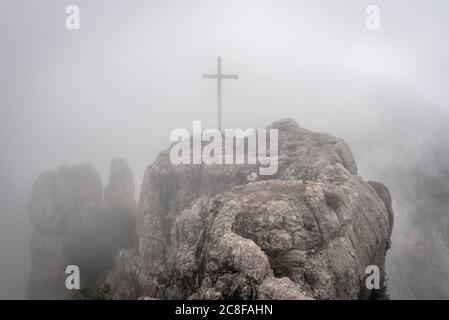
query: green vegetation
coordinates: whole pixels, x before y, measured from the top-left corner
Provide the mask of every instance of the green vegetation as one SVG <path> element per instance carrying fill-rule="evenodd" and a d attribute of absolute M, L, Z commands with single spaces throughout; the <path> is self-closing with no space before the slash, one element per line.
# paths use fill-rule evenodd
<path fill-rule="evenodd" d="M 109 284 L 104 284 L 106 285 L 100 285 L 92 287 L 80 289 L 81 290 L 77 290 L 73 297 L 74 297 L 75 300 L 112 300 L 111 289 Z"/>

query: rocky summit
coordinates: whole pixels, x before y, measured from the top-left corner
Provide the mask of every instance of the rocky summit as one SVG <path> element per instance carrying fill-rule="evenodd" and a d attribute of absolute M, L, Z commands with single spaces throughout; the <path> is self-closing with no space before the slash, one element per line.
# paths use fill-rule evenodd
<path fill-rule="evenodd" d="M 258 165 L 173 165 L 169 159 L 170 150 L 163 151 L 146 171 L 137 212 L 138 249 L 122 250 L 116 255 L 114 268 L 107 276 L 105 282 L 111 287 L 111 297 L 118 299 L 154 298 L 159 299 L 364 299 L 383 297 L 385 285 L 384 262 L 389 245 L 393 222 L 390 192 L 379 182 L 366 181 L 357 175 L 357 167 L 353 155 L 345 142 L 328 134 L 313 132 L 300 127 L 292 119 L 274 122 L 269 128 L 279 130 L 279 164 L 277 173 L 272 176 L 257 176 Z M 381 290 L 368 290 L 365 284 L 366 268 L 372 265 L 378 266 L 381 271 Z"/>

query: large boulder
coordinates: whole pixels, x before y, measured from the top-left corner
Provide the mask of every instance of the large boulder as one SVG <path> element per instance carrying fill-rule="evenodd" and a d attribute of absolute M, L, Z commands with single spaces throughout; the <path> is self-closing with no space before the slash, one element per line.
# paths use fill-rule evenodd
<path fill-rule="evenodd" d="M 120 291 L 127 286 L 120 282 L 112 283 L 114 298 L 129 298 L 129 292 L 137 292 L 141 295 L 156 298 L 220 298 L 251 299 L 367 298 L 372 295 L 364 288 L 365 270 L 368 265 L 377 265 L 383 273 L 385 254 L 389 244 L 393 221 L 390 196 L 387 188 L 376 182 L 367 183 L 357 176 L 357 167 L 352 154 L 345 142 L 328 134 L 312 132 L 297 125 L 294 121 L 288 119 L 276 122 L 267 128 L 279 130 L 279 169 L 274 176 L 257 176 L 258 165 L 173 165 L 169 158 L 170 150 L 162 152 L 145 173 L 138 209 L 138 228 L 139 246 L 134 255 L 130 252 L 115 271 L 114 279 L 136 279 L 131 285 L 138 286 L 132 290 Z"/>
<path fill-rule="evenodd" d="M 366 266 L 373 265 L 383 267 L 391 228 L 389 212 L 372 187 L 358 177 L 335 185 L 313 181 L 264 181 L 235 187 L 207 201 L 200 199 L 190 208 L 183 211 L 176 221 L 176 257 L 174 265 L 174 287 L 176 297 L 235 299 L 281 298 L 352 299 L 370 296 L 364 284 Z"/>

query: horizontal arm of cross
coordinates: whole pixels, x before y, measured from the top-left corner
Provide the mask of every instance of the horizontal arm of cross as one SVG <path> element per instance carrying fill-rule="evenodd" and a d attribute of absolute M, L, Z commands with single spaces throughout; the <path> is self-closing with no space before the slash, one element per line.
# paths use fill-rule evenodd
<path fill-rule="evenodd" d="M 237 79 L 240 77 L 237 75 L 229 75 L 223 74 L 225 75 L 221 75 L 221 78 L 226 79 Z"/>

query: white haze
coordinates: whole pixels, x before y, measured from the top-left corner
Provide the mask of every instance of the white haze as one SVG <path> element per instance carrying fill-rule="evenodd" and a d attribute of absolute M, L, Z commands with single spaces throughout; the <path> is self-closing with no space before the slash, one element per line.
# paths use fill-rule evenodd
<path fill-rule="evenodd" d="M 217 56 L 222 55 L 224 72 L 240 74 L 240 79 L 223 83 L 223 127 L 262 128 L 280 118 L 290 117 L 311 130 L 328 132 L 346 139 L 350 143 L 366 133 L 381 132 L 383 123 L 378 107 L 385 97 L 373 88 L 398 88 L 397 96 L 406 115 L 408 98 L 423 106 L 439 105 L 443 110 L 449 107 L 447 88 L 449 81 L 449 46 L 447 39 L 449 3 L 444 0 L 436 1 L 377 0 L 381 13 L 381 30 L 370 31 L 365 28 L 365 8 L 372 2 L 351 0 L 338 1 L 279 1 L 253 0 L 249 1 L 97 0 L 48 1 L 1 0 L 0 8 L 0 298 L 25 298 L 29 264 L 29 246 L 31 227 L 26 214 L 26 205 L 36 174 L 64 163 L 71 164 L 90 162 L 99 170 L 105 184 L 111 157 L 118 155 L 127 159 L 140 186 L 145 169 L 169 143 L 169 133 L 176 128 L 191 128 L 193 120 L 201 120 L 206 128 L 216 126 L 216 83 L 201 78 L 201 74 L 215 72 Z M 75 32 L 65 29 L 65 7 L 70 4 L 78 4 L 81 11 L 81 29 Z M 365 155 L 355 151 L 364 178 L 377 178 L 376 169 L 382 162 L 370 163 Z"/>

